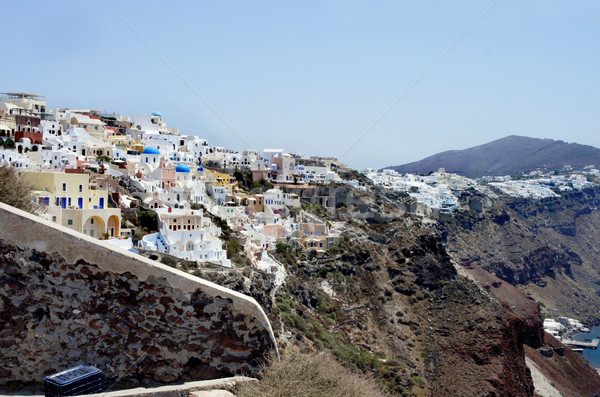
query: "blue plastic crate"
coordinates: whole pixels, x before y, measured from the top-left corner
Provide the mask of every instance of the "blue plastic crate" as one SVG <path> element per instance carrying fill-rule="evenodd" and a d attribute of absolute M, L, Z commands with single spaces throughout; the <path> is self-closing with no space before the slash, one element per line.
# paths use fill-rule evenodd
<path fill-rule="evenodd" d="M 89 394 L 102 392 L 103 378 L 103 372 L 93 366 L 79 365 L 79 366 L 48 376 L 44 378 L 45 392 L 45 397 L 52 397 L 73 396 L 85 394 Z"/>

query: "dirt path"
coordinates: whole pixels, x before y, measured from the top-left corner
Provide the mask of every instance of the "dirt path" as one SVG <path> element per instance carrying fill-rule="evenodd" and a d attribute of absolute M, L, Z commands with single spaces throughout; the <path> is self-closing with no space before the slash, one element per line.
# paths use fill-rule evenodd
<path fill-rule="evenodd" d="M 535 388 L 536 395 L 543 397 L 562 397 L 561 393 L 551 384 L 550 380 L 544 376 L 540 369 L 533 361 L 526 357 L 526 363 L 531 372 L 531 374 Z"/>

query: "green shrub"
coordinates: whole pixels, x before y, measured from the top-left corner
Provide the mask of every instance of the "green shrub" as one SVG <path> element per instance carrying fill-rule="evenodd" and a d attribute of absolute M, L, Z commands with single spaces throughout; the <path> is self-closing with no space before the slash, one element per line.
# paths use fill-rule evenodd
<path fill-rule="evenodd" d="M 177 263 L 177 261 L 173 258 L 169 256 L 163 256 L 160 261 L 162 263 L 168 266 L 172 267 L 176 267 Z"/>
<path fill-rule="evenodd" d="M 158 231 L 157 216 L 155 211 L 149 210 L 143 210 L 139 212 L 137 217 L 139 226 L 143 228 L 148 231 Z"/>
<path fill-rule="evenodd" d="M 282 254 L 280 253 L 290 252 L 293 250 L 292 246 L 284 243 L 280 241 L 277 241 L 276 244 L 276 252 Z"/>

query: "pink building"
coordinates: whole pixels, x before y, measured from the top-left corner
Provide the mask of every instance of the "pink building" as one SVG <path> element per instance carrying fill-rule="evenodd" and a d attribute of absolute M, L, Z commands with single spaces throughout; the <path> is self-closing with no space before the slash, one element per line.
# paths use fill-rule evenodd
<path fill-rule="evenodd" d="M 274 224 L 264 225 L 263 233 L 265 237 L 270 237 L 276 239 L 280 239 L 284 237 L 284 233 L 285 229 L 282 225 Z"/>
<path fill-rule="evenodd" d="M 170 188 L 176 186 L 176 171 L 174 167 L 169 163 L 168 164 L 162 156 L 161 158 L 159 168 L 161 172 L 160 176 L 161 182 L 161 188 L 166 190 L 170 190 Z"/>

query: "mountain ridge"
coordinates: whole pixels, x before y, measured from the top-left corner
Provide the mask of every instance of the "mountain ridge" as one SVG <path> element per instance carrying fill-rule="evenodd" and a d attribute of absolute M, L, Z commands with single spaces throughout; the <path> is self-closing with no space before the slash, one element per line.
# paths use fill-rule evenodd
<path fill-rule="evenodd" d="M 600 166 L 600 149 L 593 146 L 574 143 L 569 143 L 559 140 L 536 138 L 514 135 L 509 136 L 481 145 L 461 150 L 450 150 L 438 153 L 418 161 L 402 165 L 386 167 L 388 169 L 393 169 L 401 173 L 412 173 L 423 174 L 442 168 L 449 172 L 458 174 L 473 178 L 489 175 L 507 175 L 525 173 L 537 170 L 549 171 L 563 169 L 566 165 L 578 170 L 589 165 Z"/>

